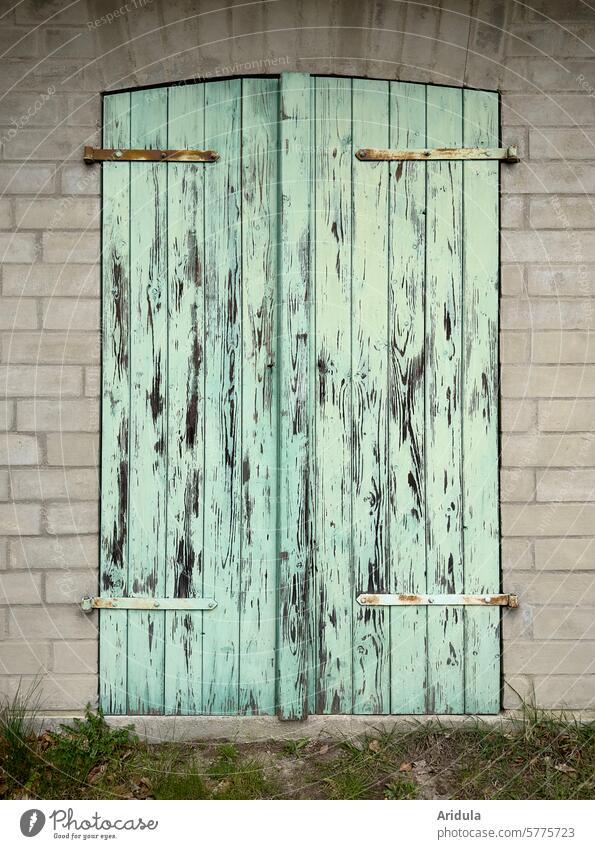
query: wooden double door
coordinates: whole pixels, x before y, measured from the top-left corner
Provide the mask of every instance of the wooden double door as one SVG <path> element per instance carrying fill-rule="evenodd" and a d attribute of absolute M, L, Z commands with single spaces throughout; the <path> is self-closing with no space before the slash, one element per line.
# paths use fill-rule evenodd
<path fill-rule="evenodd" d="M 493 713 L 500 705 L 500 622 L 498 608 L 361 607 L 359 593 L 497 593 L 499 585 L 497 389 L 498 271 L 498 168 L 494 162 L 367 162 L 354 156 L 359 148 L 495 147 L 498 143 L 498 97 L 490 91 L 298 74 L 225 80 L 111 94 L 104 98 L 105 148 L 215 149 L 217 162 L 112 162 L 103 164 L 103 381 L 101 554 L 100 594 L 106 598 L 162 600 L 160 608 L 100 610 L 100 702 L 106 713 L 271 714 L 297 719 L 311 713 Z"/>

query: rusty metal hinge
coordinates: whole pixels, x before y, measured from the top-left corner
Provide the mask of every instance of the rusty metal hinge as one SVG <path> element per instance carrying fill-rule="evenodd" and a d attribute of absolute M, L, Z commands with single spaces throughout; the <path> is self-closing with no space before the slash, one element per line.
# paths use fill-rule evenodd
<path fill-rule="evenodd" d="M 361 161 L 438 161 L 445 160 L 449 161 L 460 160 L 472 161 L 477 160 L 497 160 L 510 163 L 519 162 L 517 147 L 513 145 L 505 148 L 448 148 L 426 149 L 393 150 L 389 149 L 362 148 L 356 151 L 355 156 Z"/>
<path fill-rule="evenodd" d="M 123 610 L 179 610 L 183 611 L 200 610 L 212 610 L 217 606 L 217 602 L 210 598 L 159 598 L 127 597 L 84 597 L 81 601 L 81 607 L 83 611 L 90 612 L 94 609 Z"/>
<path fill-rule="evenodd" d="M 356 598 L 359 605 L 366 606 L 413 606 L 417 605 L 428 606 L 432 605 L 475 606 L 500 606 L 514 608 L 518 607 L 518 595 L 513 594 L 377 594 L 363 593 Z"/>
<path fill-rule="evenodd" d="M 116 162 L 144 161 L 149 162 L 198 162 L 213 163 L 219 160 L 219 154 L 214 150 L 161 150 L 139 149 L 98 149 L 85 145 L 83 158 L 86 164 L 103 161 Z"/>

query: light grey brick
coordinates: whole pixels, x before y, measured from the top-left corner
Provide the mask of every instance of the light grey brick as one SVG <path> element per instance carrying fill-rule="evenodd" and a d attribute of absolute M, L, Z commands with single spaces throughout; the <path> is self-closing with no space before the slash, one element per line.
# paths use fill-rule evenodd
<path fill-rule="evenodd" d="M 570 400 L 559 400 L 539 401 L 538 414 L 538 425 L 540 431 L 551 431 L 572 432 L 591 431 L 595 430 L 595 400 L 582 400 L 574 398 Z"/>
<path fill-rule="evenodd" d="M 0 676 L 0 694 L 9 700 L 14 698 L 19 689 L 26 692 L 28 688 L 39 684 L 40 702 L 40 711 L 82 711 L 88 703 L 93 707 L 97 705 L 98 680 L 96 675 L 75 674 L 59 675 L 47 674 L 41 678 L 30 676 Z"/>
<path fill-rule="evenodd" d="M 90 299 L 80 300 L 72 298 L 54 298 L 44 301 L 42 308 L 42 318 L 43 326 L 48 329 L 99 330 L 100 318 L 100 303 L 98 299 Z"/>
<path fill-rule="evenodd" d="M 72 537 L 36 537 L 10 541 L 9 560 L 11 569 L 66 569 L 97 568 L 99 557 L 99 543 L 96 536 L 79 536 Z"/>
<path fill-rule="evenodd" d="M 13 138 L 9 138 L 4 144 L 4 159 L 9 160 L 24 160 L 30 158 L 34 160 L 51 161 L 55 160 L 60 161 L 78 159 L 81 154 L 81 148 L 85 145 L 98 146 L 99 136 L 97 130 L 86 129 L 81 133 L 80 128 L 62 126 L 57 127 L 53 132 L 43 128 L 32 128 L 20 129 Z"/>
<path fill-rule="evenodd" d="M 591 299 L 595 294 L 595 265 L 575 265 L 563 266 L 535 264 L 528 267 L 528 291 L 530 295 L 545 296 L 561 299 L 573 296 L 579 296 Z"/>
<path fill-rule="evenodd" d="M 512 168 L 501 172 L 502 190 L 504 194 L 517 194 L 521 193 L 540 194 L 576 194 L 589 193 L 595 191 L 595 163 L 570 162 L 560 161 L 553 168 L 551 163 L 537 163 L 532 161 L 519 163 Z"/>
<path fill-rule="evenodd" d="M 595 504 L 521 504 L 504 504 L 501 511 L 502 521 L 502 534 L 509 536 L 553 537 L 567 535 L 585 535 L 592 532 L 595 521 Z"/>
<path fill-rule="evenodd" d="M 0 501 L 8 501 L 10 496 L 10 478 L 8 470 L 0 470 Z"/>
<path fill-rule="evenodd" d="M 37 305 L 35 301 L 15 298 L 0 297 L 0 330 L 11 330 L 30 329 L 38 327 Z"/>
<path fill-rule="evenodd" d="M 62 499 L 78 501 L 95 499 L 99 499 L 99 487 L 98 474 L 95 469 L 42 469 L 24 470 L 15 469 L 11 471 L 11 486 L 12 498 L 17 501 L 46 500 L 57 500 Z"/>
<path fill-rule="evenodd" d="M 10 198 L 2 198 L 0 201 L 0 230 L 9 230 L 14 226 L 13 215 L 13 204 Z"/>
<path fill-rule="evenodd" d="M 548 57 L 565 58 L 592 57 L 592 46 L 595 35 L 594 26 L 590 25 L 569 24 L 563 27 L 540 21 L 539 23 L 516 26 L 510 33 L 506 51 L 508 56 L 526 56 L 543 58 Z"/>
<path fill-rule="evenodd" d="M 101 291 L 100 280 L 100 265 L 81 265 L 74 262 L 64 266 L 38 264 L 34 265 L 20 265 L 8 266 L 4 269 L 3 278 L 3 294 L 21 297 L 38 297 L 42 296 L 61 297 L 67 296 L 86 297 L 98 297 Z"/>
<path fill-rule="evenodd" d="M 525 331 L 502 331 L 500 335 L 500 352 L 501 362 L 506 363 L 520 363 L 529 361 L 531 348 L 529 332 Z"/>
<path fill-rule="evenodd" d="M 562 160 L 566 163 L 570 160 L 595 160 L 595 131 L 590 128 L 563 128 L 550 127 L 541 129 L 531 129 L 529 136 L 529 148 L 531 160 Z"/>
<path fill-rule="evenodd" d="M 500 475 L 501 484 L 500 487 L 500 493 L 501 501 L 506 502 L 524 502 L 533 501 L 535 496 L 535 487 L 534 474 L 532 470 L 524 469 L 502 469 Z"/>
<path fill-rule="evenodd" d="M 502 237 L 502 262 L 535 262 L 539 263 L 569 261 L 579 264 L 595 261 L 595 232 L 587 230 L 583 231 L 549 230 L 544 232 L 536 230 L 522 231 L 507 231 Z"/>
<path fill-rule="evenodd" d="M 100 219 L 100 208 L 99 199 L 65 196 L 61 198 L 23 199 L 16 200 L 16 217 L 17 225 L 21 230 L 32 229 L 45 229 L 49 222 L 53 229 L 95 230 L 99 227 Z"/>
<path fill-rule="evenodd" d="M 95 434 L 73 433 L 58 433 L 47 435 L 47 461 L 49 465 L 68 466 L 97 466 L 99 457 L 99 437 Z"/>
<path fill-rule="evenodd" d="M 37 238 L 35 234 L 31 233 L 0 233 L 0 261 L 3 263 L 14 263 L 33 262 L 37 254 Z"/>
<path fill-rule="evenodd" d="M 43 194 L 51 194 L 56 190 L 55 169 L 54 165 L 45 165 L 28 162 L 24 164 L 10 164 L 4 163 L 0 164 L 0 193 L 5 194 Z"/>
<path fill-rule="evenodd" d="M 0 535 L 9 536 L 14 536 L 35 535 L 40 533 L 41 527 L 41 509 L 39 505 L 23 504 L 0 504 Z"/>
<path fill-rule="evenodd" d="M 590 502 L 595 501 L 595 469 L 571 469 L 557 470 L 538 471 L 537 476 L 537 501 L 548 502 Z"/>
<path fill-rule="evenodd" d="M 503 697 L 503 707 L 508 710 L 519 709 L 524 704 L 534 705 L 534 696 L 532 680 L 530 676 L 506 675 L 504 680 Z"/>
<path fill-rule="evenodd" d="M 502 120 L 504 124 L 508 126 L 528 124 L 533 127 L 568 126 L 589 126 L 595 124 L 595 98 L 586 97 L 584 93 L 576 94 L 561 94 L 553 93 L 547 98 L 540 94 L 509 94 L 503 100 L 503 111 Z"/>
<path fill-rule="evenodd" d="M 18 641 L 0 641 L 0 674 L 4 675 L 8 674 L 23 675 L 31 674 L 36 675 L 44 673 L 50 668 L 51 658 L 51 643 L 39 641 L 33 642 L 23 639 Z"/>
<path fill-rule="evenodd" d="M 84 232 L 70 232 L 55 231 L 42 234 L 42 256 L 44 262 L 53 263 L 93 263 L 98 260 L 100 253 L 100 246 L 99 235 L 96 231 Z"/>
<path fill-rule="evenodd" d="M 543 676 L 535 676 L 534 680 L 535 692 L 535 703 L 546 709 L 578 710 L 585 709 L 595 709 L 595 675 L 582 675 L 578 676 L 566 675 L 555 675 L 547 674 Z"/>
<path fill-rule="evenodd" d="M 92 596 L 97 594 L 98 582 L 98 576 L 96 571 L 88 570 L 84 572 L 70 571 L 63 572 L 53 571 L 48 573 L 46 580 L 46 600 L 48 604 L 54 603 L 59 604 L 76 604 L 85 596 Z"/>
<path fill-rule="evenodd" d="M 591 537 L 581 538 L 539 539 L 535 540 L 535 564 L 537 569 L 542 570 L 572 571 L 595 570 L 595 538 Z"/>
<path fill-rule="evenodd" d="M 16 606 L 8 611 L 8 632 L 11 639 L 41 639 L 45 638 L 62 639 L 95 639 L 97 634 L 97 619 L 96 614 L 86 614 L 77 606 L 71 604 L 28 607 Z"/>
<path fill-rule="evenodd" d="M 595 606 L 595 573 L 591 571 L 582 573 L 569 571 L 555 572 L 534 571 L 527 573 L 516 572 L 513 579 L 517 590 L 527 604 L 546 606 L 548 609 L 557 605 L 566 607 L 570 609 L 577 607 L 583 608 Z"/>
<path fill-rule="evenodd" d="M 23 364 L 33 364 L 38 363 L 51 364 L 83 364 L 99 362 L 100 354 L 100 338 L 99 333 L 94 334 L 87 332 L 69 331 L 61 332 L 44 330 L 36 332 L 20 332 L 0 335 L 0 349 L 2 361 L 10 363 Z"/>
<path fill-rule="evenodd" d="M 93 367 L 87 367 L 85 370 L 85 395 L 91 397 L 98 397 L 101 392 L 101 372 L 99 368 Z"/>
<path fill-rule="evenodd" d="M 558 366 L 533 364 L 528 366 L 505 365 L 502 370 L 501 392 L 504 397 L 570 398 L 577 397 L 595 397 L 595 366 L 569 365 Z"/>
<path fill-rule="evenodd" d="M 514 400 L 506 398 L 501 400 L 500 423 L 501 430 L 506 433 L 519 432 L 525 432 L 534 428 L 536 420 L 536 402 L 532 400 Z"/>
<path fill-rule="evenodd" d="M 0 366 L 0 383 L 6 395 L 16 397 L 79 396 L 82 391 L 82 369 L 74 366 L 43 366 L 11 365 L 9 366 Z"/>
<path fill-rule="evenodd" d="M 577 229 L 593 229 L 595 225 L 595 203 L 591 197 L 561 197 L 554 196 L 538 196 L 530 199 L 529 216 L 530 226 L 537 229 L 541 228 L 564 229 L 570 228 Z"/>
<path fill-rule="evenodd" d="M 0 32 L 0 55 L 12 58 L 34 58 L 38 56 L 39 50 L 39 44 L 38 31 L 34 28 L 8 25 L 5 18 Z"/>
<path fill-rule="evenodd" d="M 555 607 L 549 606 L 536 609 L 534 616 L 534 635 L 536 639 L 553 639 L 564 640 L 587 639 L 595 640 L 595 608 L 571 607 Z"/>
<path fill-rule="evenodd" d="M 595 334 L 581 331 L 570 331 L 560 332 L 553 331 L 549 332 L 536 332 L 532 338 L 532 361 L 537 363 L 562 364 L 568 364 L 595 363 Z"/>
<path fill-rule="evenodd" d="M 65 399 L 58 401 L 34 400 L 21 400 L 17 402 L 17 428 L 22 431 L 85 431 L 97 432 L 99 428 L 99 407 L 98 402 L 90 399 Z"/>
<path fill-rule="evenodd" d="M 503 195 L 501 205 L 501 227 L 504 229 L 522 229 L 526 223 L 526 200 L 524 195 Z"/>
<path fill-rule="evenodd" d="M 576 298 L 567 300 L 548 298 L 542 300 L 523 298 L 505 298 L 502 302 L 502 329 L 507 330 L 521 330 L 525 328 L 535 330 L 589 330 L 595 328 L 595 301 L 591 298 Z"/>
<path fill-rule="evenodd" d="M 98 648 L 97 641 L 87 640 L 71 640 L 67 641 L 56 641 L 52 642 L 53 658 L 52 670 L 57 673 L 67 673 L 73 670 L 83 673 L 96 673 L 98 666 Z"/>
<path fill-rule="evenodd" d="M 526 289 L 525 280 L 525 267 L 521 264 L 506 264 L 501 266 L 501 287 L 502 295 L 512 297 L 518 297 L 522 295 Z"/>
<path fill-rule="evenodd" d="M 102 111 L 101 102 L 101 98 L 98 93 L 92 94 L 86 93 L 82 95 L 68 95 L 67 120 L 68 126 L 91 127 L 95 128 L 101 126 L 101 115 Z M 98 169 L 86 169 L 91 172 Z"/>
<path fill-rule="evenodd" d="M 98 48 L 96 40 L 96 30 L 82 27 L 77 34 L 70 27 L 62 29 L 55 27 L 47 27 L 45 30 L 46 46 L 47 53 L 61 58 L 96 58 L 98 54 Z"/>
<path fill-rule="evenodd" d="M 15 401 L 0 401 L 0 432 L 10 430 L 13 426 L 15 419 Z"/>
<path fill-rule="evenodd" d="M 11 572 L 4 571 L 0 573 L 0 604 L 10 605 L 27 604 L 36 604 L 41 602 L 41 575 L 35 574 L 22 570 L 21 571 Z"/>
<path fill-rule="evenodd" d="M 38 442 L 37 437 L 15 433 L 8 433 L 0 436 L 0 465 L 12 466 L 29 465 L 34 465 L 38 464 L 40 457 Z"/>
<path fill-rule="evenodd" d="M 96 501 L 88 502 L 51 503 L 46 506 L 47 518 L 47 526 L 49 534 L 90 534 L 97 533 L 99 528 L 99 508 Z"/>
<path fill-rule="evenodd" d="M 58 100 L 54 94 L 48 93 L 47 89 L 42 93 L 26 93 L 18 91 L 7 92 L 0 102 L 0 126 L 16 130 L 17 134 L 23 131 L 21 127 L 52 127 L 56 125 L 58 118 Z M 1 132 L 4 137 L 8 134 L 6 129 Z"/>
<path fill-rule="evenodd" d="M 533 541 L 529 539 L 508 539 L 504 538 L 501 543 L 502 555 L 502 566 L 503 570 L 510 570 L 513 574 L 515 570 L 531 570 L 534 564 L 533 555 Z"/>
<path fill-rule="evenodd" d="M 60 171 L 61 179 L 61 188 L 63 193 L 69 195 L 88 195 L 99 196 L 100 192 L 100 169 L 96 168 L 91 168 L 87 165 L 76 163 L 74 164 L 67 164 L 62 167 Z"/>
<path fill-rule="evenodd" d="M 518 640 L 510 645 L 509 651 L 504 653 L 504 667 L 507 674 L 530 673 L 534 675 L 545 674 L 565 673 L 570 675 L 595 673 L 595 641 L 522 641 Z"/>

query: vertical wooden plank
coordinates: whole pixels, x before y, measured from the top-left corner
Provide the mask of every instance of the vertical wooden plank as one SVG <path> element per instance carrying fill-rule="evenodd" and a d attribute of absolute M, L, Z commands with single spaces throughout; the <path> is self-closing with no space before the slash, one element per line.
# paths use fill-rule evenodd
<path fill-rule="evenodd" d="M 220 162 L 205 170 L 206 315 L 205 367 L 206 371 L 205 402 L 205 552 L 203 593 L 217 600 L 218 607 L 209 614 L 203 637 L 203 712 L 217 714 L 236 714 L 238 709 L 239 667 L 239 606 L 241 507 L 241 290 L 240 269 L 241 231 L 241 80 L 228 80 L 205 85 L 205 146 L 220 152 Z"/>
<path fill-rule="evenodd" d="M 458 593 L 463 591 L 461 451 L 462 261 L 462 162 L 433 162 L 427 164 L 426 342 L 426 479 L 427 513 L 427 592 Z M 464 708 L 463 612 L 461 607 L 428 608 L 428 713 L 462 713 Z M 462 90 L 429 86 L 427 90 L 427 147 L 456 147 L 462 145 Z"/>
<path fill-rule="evenodd" d="M 320 77 L 315 80 L 315 206 L 314 221 L 316 244 L 315 273 L 316 296 L 315 317 L 317 381 L 315 404 L 316 450 L 316 597 L 318 656 L 317 713 L 350 713 L 353 705 L 352 646 L 352 624 L 354 597 L 351 543 L 351 244 L 351 183 L 352 159 L 351 110 L 352 80 Z"/>
<path fill-rule="evenodd" d="M 426 165 L 418 162 L 395 162 L 390 165 L 390 193 L 389 390 L 389 458 L 390 584 L 392 592 L 415 593 L 426 591 L 426 568 L 424 457 L 424 335 L 426 216 Z M 390 612 L 391 640 L 391 713 L 424 713 L 426 708 L 426 646 L 427 612 L 425 607 L 393 607 Z M 426 147 L 426 86 L 391 82 L 390 121 L 390 148 L 413 149 Z"/>
<path fill-rule="evenodd" d="M 277 252 L 277 183 L 279 84 L 277 79 L 246 78 L 242 84 L 242 310 L 243 341 L 242 348 L 242 556 L 240 606 L 240 626 L 239 713 L 268 714 L 275 712 L 276 566 L 277 431 L 276 338 Z"/>
<path fill-rule="evenodd" d="M 310 305 L 311 297 L 310 274 L 310 119 L 311 115 L 309 74 L 281 74 L 280 126 L 279 277 L 278 318 L 279 424 L 278 530 L 277 537 L 279 560 L 278 572 L 277 711 L 281 719 L 299 719 L 307 715 L 308 687 L 307 602 L 310 559 L 310 533 L 308 428 L 309 412 L 308 382 Z"/>
<path fill-rule="evenodd" d="M 102 445 L 101 468 L 101 560 L 100 593 L 106 596 L 123 596 L 127 594 L 128 542 L 129 359 L 129 301 L 130 267 L 129 225 L 130 211 L 130 165 L 126 163 L 107 163 L 103 166 L 102 307 Z M 127 708 L 127 612 L 106 610 L 100 612 L 100 650 L 99 657 L 100 705 L 106 714 L 123 714 Z M 106 147 L 128 147 L 130 143 L 130 93 L 107 96 L 104 101 L 104 125 L 103 142 Z"/>
<path fill-rule="evenodd" d="M 131 596 L 160 596 L 165 589 L 166 482 L 167 274 L 167 166 L 142 162 L 131 165 L 131 207 L 130 230 L 131 260 L 131 322 L 130 331 L 131 407 L 129 590 Z M 128 611 L 128 669 L 129 713 L 151 714 L 163 711 L 164 665 L 164 613 Z M 167 89 L 133 92 L 131 96 L 131 147 L 136 148 L 164 148 L 167 142 Z"/>
<path fill-rule="evenodd" d="M 389 592 L 387 545 L 388 468 L 386 407 L 388 383 L 388 163 L 360 163 L 352 154 L 352 344 L 351 348 L 352 396 L 352 536 L 354 592 Z M 384 608 L 363 608 L 356 604 L 354 608 L 353 637 L 353 712 L 365 714 L 388 713 L 390 709 L 389 654 L 390 645 L 389 611 Z M 369 146 L 383 148 L 389 146 L 389 82 L 354 79 L 352 93 L 353 149 Z"/>
<path fill-rule="evenodd" d="M 463 164 L 463 224 L 464 246 L 463 281 L 463 480 L 465 593 L 497 592 L 499 588 L 498 440 L 498 275 L 499 253 L 498 218 L 498 164 L 494 162 L 469 162 Z M 465 608 L 465 713 L 498 713 L 500 706 L 500 609 Z M 496 147 L 498 143 L 498 97 L 495 92 L 464 91 L 464 146 Z"/>
<path fill-rule="evenodd" d="M 204 173 L 207 166 L 197 163 L 172 163 L 167 165 L 168 189 L 168 222 L 167 239 L 168 261 L 168 346 L 167 369 L 168 401 L 167 448 L 168 466 L 167 477 L 168 493 L 167 516 L 166 596 L 178 598 L 190 598 L 202 595 L 204 496 L 204 284 Z M 208 622 L 208 614 L 200 611 L 166 611 L 165 616 L 165 713 L 198 714 L 202 709 L 202 645 L 203 615 Z M 168 148 L 204 148 L 204 85 L 171 86 L 168 91 Z"/>

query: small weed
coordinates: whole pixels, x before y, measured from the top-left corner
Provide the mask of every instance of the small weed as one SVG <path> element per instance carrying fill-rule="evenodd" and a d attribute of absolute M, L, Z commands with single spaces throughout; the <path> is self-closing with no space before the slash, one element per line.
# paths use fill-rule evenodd
<path fill-rule="evenodd" d="M 210 798 L 210 793 L 206 785 L 204 778 L 200 773 L 192 770 L 188 772 L 171 772 L 165 775 L 154 788 L 153 796 L 157 799 L 166 800 L 177 800 L 206 799 Z"/>
<path fill-rule="evenodd" d="M 0 708 L 0 796 L 24 789 L 37 759 L 36 748 L 36 739 L 34 733 L 35 721 L 40 702 L 39 691 L 39 681 L 35 681 L 26 691 L 22 691 L 20 682 L 12 700 L 3 702 Z"/>
<path fill-rule="evenodd" d="M 303 749 L 307 746 L 309 742 L 309 738 L 302 738 L 295 740 L 290 740 L 285 743 L 283 747 L 283 751 L 286 755 L 291 756 L 299 757 Z"/>
<path fill-rule="evenodd" d="M 414 781 L 405 779 L 398 779 L 386 785 L 384 792 L 384 797 L 391 800 L 418 799 L 418 787 Z"/>

